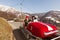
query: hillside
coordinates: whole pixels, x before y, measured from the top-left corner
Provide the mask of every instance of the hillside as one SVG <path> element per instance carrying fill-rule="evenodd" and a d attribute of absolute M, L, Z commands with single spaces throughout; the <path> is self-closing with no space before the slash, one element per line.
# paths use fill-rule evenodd
<path fill-rule="evenodd" d="M 46 13 L 42 18 L 42 19 L 46 17 L 56 17 L 54 18 L 59 19 L 60 17 L 60 11 L 56 11 L 52 10 L 47 12 Z"/>
<path fill-rule="evenodd" d="M 10 6 L 0 5 L 0 17 L 2 17 L 8 20 L 11 20 L 15 18 L 24 18 L 24 15 L 23 15 L 24 13 L 22 12 L 22 15 L 20 11 L 16 10 L 15 8 L 9 7 Z M 22 17 L 23 16 L 23 17 Z"/>
<path fill-rule="evenodd" d="M 34 14 L 30 13 L 32 14 L 28 13 L 22 12 L 15 9 L 15 8 L 3 5 L 0 5 L 0 17 L 2 17 L 8 20 L 11 20 L 15 18 L 24 19 L 26 15 L 26 14 L 31 16 L 36 15 L 41 19 L 39 20 L 45 20 L 46 17 L 52 17 L 56 19 L 56 20 L 60 20 L 60 11 L 56 11 L 52 10 L 44 13 L 32 13 Z"/>

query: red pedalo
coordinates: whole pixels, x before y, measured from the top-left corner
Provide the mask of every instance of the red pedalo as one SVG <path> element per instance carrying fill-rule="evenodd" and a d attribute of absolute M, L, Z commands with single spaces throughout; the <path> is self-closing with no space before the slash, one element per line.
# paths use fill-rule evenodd
<path fill-rule="evenodd" d="M 57 32 L 58 34 L 58 30 L 56 26 L 50 24 L 46 24 L 41 22 L 32 22 L 28 24 L 27 29 L 28 31 L 32 33 L 32 35 L 37 36 L 35 37 L 43 38 L 43 39 L 48 37 L 56 35 Z"/>

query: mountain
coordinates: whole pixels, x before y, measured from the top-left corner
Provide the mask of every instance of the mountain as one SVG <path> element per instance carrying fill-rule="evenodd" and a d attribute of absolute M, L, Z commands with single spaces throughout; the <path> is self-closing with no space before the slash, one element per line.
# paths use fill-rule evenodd
<path fill-rule="evenodd" d="M 18 11 L 16 9 L 8 6 L 2 5 L 0 5 L 0 11 L 7 12 L 11 12 L 12 13 Z"/>
<path fill-rule="evenodd" d="M 52 10 L 47 12 L 46 13 L 42 18 L 49 17 L 49 16 L 54 17 L 58 18 L 56 17 L 60 18 L 60 11 L 56 11 Z"/>
<path fill-rule="evenodd" d="M 52 10 L 44 13 L 32 13 L 34 14 L 30 13 L 32 14 L 28 13 L 22 12 L 15 9 L 15 8 L 4 5 L 0 5 L 0 17 L 3 17 L 8 20 L 13 20 L 11 19 L 17 18 L 24 19 L 26 15 L 26 14 L 31 16 L 35 15 L 39 16 L 40 20 L 46 20 L 43 18 L 51 16 L 52 17 L 53 17 L 58 20 L 60 20 L 60 11 L 56 11 Z"/>
<path fill-rule="evenodd" d="M 31 16 L 35 16 L 35 15 L 39 17 L 40 18 L 46 14 L 47 13 L 33 13 L 29 14 L 31 13 L 25 13 Z"/>
<path fill-rule="evenodd" d="M 56 16 L 60 15 L 60 11 L 56 11 L 53 10 L 49 11 L 46 13 L 46 16 Z"/>
<path fill-rule="evenodd" d="M 60 25 L 60 11 L 51 10 L 51 11 L 46 12 L 46 14 L 45 15 L 41 17 L 41 21 L 44 21 L 42 22 L 53 24 L 57 26 Z"/>
<path fill-rule="evenodd" d="M 8 20 L 11 20 L 18 17 L 22 16 L 24 13 L 23 11 L 21 14 L 21 12 L 12 7 L 7 6 L 3 5 L 0 5 L 0 17 L 3 17 Z M 23 17 L 24 17 L 24 16 L 23 15 Z"/>

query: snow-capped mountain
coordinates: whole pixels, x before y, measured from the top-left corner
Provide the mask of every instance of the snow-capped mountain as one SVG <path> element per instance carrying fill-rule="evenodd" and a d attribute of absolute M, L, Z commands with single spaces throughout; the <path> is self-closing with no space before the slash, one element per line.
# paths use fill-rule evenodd
<path fill-rule="evenodd" d="M 2 5 L 0 5 L 0 11 L 9 12 L 15 12 L 18 11 L 14 8 L 8 6 Z"/>
<path fill-rule="evenodd" d="M 0 17 L 3 17 L 7 19 L 12 19 L 16 17 L 18 16 L 15 14 L 21 13 L 15 9 L 15 8 L 3 5 L 0 5 Z"/>
<path fill-rule="evenodd" d="M 11 7 L 4 5 L 0 5 L 0 17 L 4 17 L 6 19 L 11 19 L 19 17 L 19 19 L 21 15 L 22 19 L 25 15 L 24 12 L 21 12 L 12 7 Z M 23 16 L 23 17 L 22 18 L 22 16 Z"/>
<path fill-rule="evenodd" d="M 7 11 L 10 7 L 4 5 L 0 5 L 0 11 Z"/>

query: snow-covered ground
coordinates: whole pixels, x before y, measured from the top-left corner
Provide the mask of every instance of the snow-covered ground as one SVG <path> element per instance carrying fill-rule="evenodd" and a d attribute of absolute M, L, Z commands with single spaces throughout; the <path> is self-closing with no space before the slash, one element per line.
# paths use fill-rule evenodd
<path fill-rule="evenodd" d="M 22 26 L 23 26 L 23 22 L 19 22 L 7 21 L 11 24 L 13 31 L 15 29 L 19 29 L 21 25 Z"/>

